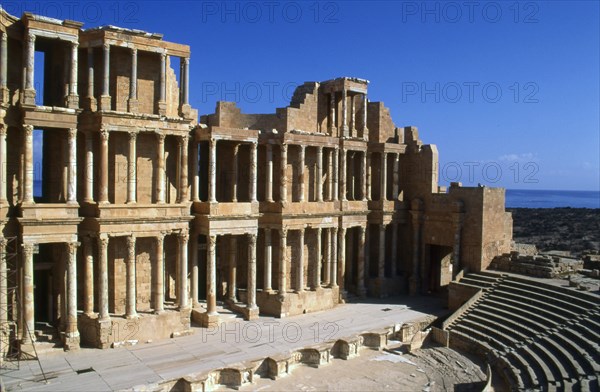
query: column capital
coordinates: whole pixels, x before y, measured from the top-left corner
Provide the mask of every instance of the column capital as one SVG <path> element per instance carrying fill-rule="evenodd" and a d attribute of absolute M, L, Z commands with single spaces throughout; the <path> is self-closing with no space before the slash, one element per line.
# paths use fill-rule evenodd
<path fill-rule="evenodd" d="M 27 38 L 28 42 L 32 44 L 35 43 L 36 39 L 36 35 L 29 31 L 27 35 Z"/>
<path fill-rule="evenodd" d="M 97 238 L 98 244 L 101 248 L 107 248 L 109 243 L 109 237 L 106 235 L 101 235 Z"/>
<path fill-rule="evenodd" d="M 166 134 L 163 132 L 155 132 L 155 136 L 156 136 L 159 143 L 164 143 L 165 137 L 166 139 Z"/>
<path fill-rule="evenodd" d="M 183 60 L 183 64 L 188 65 L 189 65 L 190 59 L 189 57 L 183 57 L 182 60 Z"/>
<path fill-rule="evenodd" d="M 106 51 L 110 50 L 110 45 L 111 47 L 110 43 L 106 42 L 101 46 L 103 46 L 103 50 Z"/>
<path fill-rule="evenodd" d="M 286 143 L 282 143 L 281 146 L 281 151 L 287 153 L 288 148 L 288 144 Z"/>
<path fill-rule="evenodd" d="M 25 124 L 23 126 L 24 133 L 25 131 L 25 136 L 32 136 L 33 131 L 34 129 L 33 125 Z"/>
<path fill-rule="evenodd" d="M 99 133 L 102 141 L 106 141 L 106 143 L 109 139 L 109 130 L 105 128 L 101 128 Z"/>
<path fill-rule="evenodd" d="M 7 134 L 7 128 L 5 124 L 4 123 L 0 123 L 0 136 L 6 136 Z"/>
<path fill-rule="evenodd" d="M 132 47 L 131 49 L 132 53 L 133 56 L 137 56 L 138 49 L 136 47 Z"/>
<path fill-rule="evenodd" d="M 71 44 L 71 48 L 73 49 L 77 49 L 79 45 L 80 44 L 76 41 L 71 41 L 70 44 Z"/>
<path fill-rule="evenodd" d="M 135 257 L 135 253 L 136 237 L 133 235 L 126 237 L 127 239 L 128 250 L 129 260 L 134 259 Z"/>
<path fill-rule="evenodd" d="M 189 241 L 190 235 L 189 231 L 186 230 L 179 233 L 178 237 L 180 242 L 182 243 L 186 243 Z"/>
<path fill-rule="evenodd" d="M 0 39 L 2 42 L 6 42 L 7 40 L 7 33 L 5 32 L 0 31 Z"/>
<path fill-rule="evenodd" d="M 248 234 L 248 239 L 249 243 L 251 246 L 255 246 L 257 241 L 257 235 L 255 234 Z"/>
<path fill-rule="evenodd" d="M 286 228 L 280 228 L 279 230 L 280 236 L 287 237 L 288 231 L 288 229 Z"/>
<path fill-rule="evenodd" d="M 80 243 L 78 242 L 68 242 L 70 243 L 66 243 L 66 245 L 68 252 L 72 254 L 73 253 L 77 251 L 77 249 L 80 245 Z M 70 258 L 69 261 L 70 262 L 71 262 Z"/>
<path fill-rule="evenodd" d="M 180 146 L 185 145 L 187 145 L 189 142 L 189 135 L 183 135 L 178 138 L 178 143 Z"/>
<path fill-rule="evenodd" d="M 76 138 L 78 129 L 76 128 L 70 128 L 69 127 L 68 132 L 69 139 L 74 139 Z"/>
<path fill-rule="evenodd" d="M 164 239 L 168 233 L 166 232 L 160 232 L 154 237 L 157 242 L 162 243 L 163 243 Z"/>
<path fill-rule="evenodd" d="M 167 53 L 164 51 L 160 53 L 161 61 L 165 61 L 167 56 Z"/>
<path fill-rule="evenodd" d="M 34 249 L 36 244 L 32 243 L 23 243 L 22 245 L 24 256 L 28 258 L 33 256 Z"/>
<path fill-rule="evenodd" d="M 138 131 L 130 131 L 128 132 L 130 141 L 135 141 L 137 139 Z"/>

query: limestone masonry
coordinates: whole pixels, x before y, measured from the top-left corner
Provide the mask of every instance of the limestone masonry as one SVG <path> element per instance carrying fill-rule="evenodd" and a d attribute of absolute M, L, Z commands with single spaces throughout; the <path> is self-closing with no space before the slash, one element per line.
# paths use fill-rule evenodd
<path fill-rule="evenodd" d="M 495 256 L 511 252 L 512 218 L 504 209 L 504 190 L 485 187 L 465 188 L 454 182 L 448 189 L 438 186 L 438 153 L 435 146 L 423 144 L 415 127 L 396 127 L 383 103 L 368 101 L 368 80 L 344 77 L 322 82 L 307 82 L 296 89 L 290 105 L 271 114 L 244 114 L 231 102 L 218 102 L 214 113 L 200 116 L 190 105 L 189 46 L 164 41 L 161 35 L 109 26 L 83 30 L 81 22 L 56 20 L 26 13 L 20 19 L 2 12 L 0 26 L 0 242 L 0 323 L 4 352 L 17 343 L 24 353 L 49 329 L 58 330 L 64 349 L 75 349 L 82 345 L 108 349 L 133 339 L 143 341 L 189 334 L 192 321 L 206 327 L 218 323 L 217 300 L 251 320 L 261 314 L 282 317 L 331 308 L 351 297 L 440 292 L 465 271 L 476 272 L 486 269 Z M 43 52 L 43 67 L 38 67 L 35 52 Z M 178 79 L 170 63 L 173 59 L 180 67 Z M 43 147 L 34 142 L 34 133 L 42 135 Z M 42 156 L 41 165 L 33 165 L 36 156 Z"/>

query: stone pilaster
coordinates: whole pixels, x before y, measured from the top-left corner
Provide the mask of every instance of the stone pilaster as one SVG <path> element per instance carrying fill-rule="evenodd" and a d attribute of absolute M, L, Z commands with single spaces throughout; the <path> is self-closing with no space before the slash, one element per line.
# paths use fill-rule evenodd
<path fill-rule="evenodd" d="M 367 176 L 367 151 L 363 151 L 361 154 L 362 160 L 361 159 L 360 178 L 361 188 L 362 200 L 364 201 L 368 201 L 367 190 L 367 184 L 366 180 Z"/>
<path fill-rule="evenodd" d="M 394 152 L 393 157 L 393 191 L 392 200 L 395 200 L 394 201 L 398 200 L 399 190 L 399 154 Z"/>
<path fill-rule="evenodd" d="M 89 132 L 85 134 L 85 177 L 84 198 L 84 202 L 89 203 L 93 203 L 94 201 L 93 189 L 94 183 L 94 151 L 93 134 Z"/>
<path fill-rule="evenodd" d="M 348 137 L 349 135 L 349 128 L 347 118 L 347 93 L 345 89 L 345 87 L 342 91 L 342 131 L 343 131 L 341 136 L 344 137 Z"/>
<path fill-rule="evenodd" d="M 191 306 L 196 309 L 199 305 L 199 275 L 198 244 L 198 234 L 195 230 L 191 232 L 190 244 L 189 249 L 190 247 L 191 267 L 191 278 L 190 280 L 191 286 L 190 290 L 191 294 Z"/>
<path fill-rule="evenodd" d="M 340 200 L 343 201 L 347 201 L 347 190 L 346 186 L 347 180 L 347 165 L 346 161 L 347 155 L 347 151 L 342 148 L 340 158 Z"/>
<path fill-rule="evenodd" d="M 128 250 L 126 264 L 126 318 L 133 318 L 138 317 L 136 309 L 136 241 L 136 237 L 130 235 L 127 239 Z"/>
<path fill-rule="evenodd" d="M 330 108 L 329 119 L 329 132 L 330 136 L 334 136 L 334 132 L 336 131 L 336 101 L 335 92 L 332 91 L 330 94 L 330 103 L 329 110 Z"/>
<path fill-rule="evenodd" d="M 368 201 L 372 201 L 372 176 L 371 157 L 372 153 L 368 152 L 366 152 L 366 174 L 365 172 L 366 178 L 366 196 Z"/>
<path fill-rule="evenodd" d="M 249 183 L 250 202 L 255 203 L 258 201 L 257 198 L 257 154 L 258 142 L 252 142 L 250 148 L 250 174 L 249 179 L 250 185 Z"/>
<path fill-rule="evenodd" d="M 380 183 L 381 181 L 380 188 L 380 200 L 382 201 L 387 200 L 387 153 L 383 152 L 382 151 L 381 156 Z"/>
<path fill-rule="evenodd" d="M 237 194 L 238 182 L 239 174 L 238 176 L 239 168 L 238 170 L 239 162 L 239 144 L 234 142 L 233 149 L 231 168 L 231 176 L 232 188 L 231 193 L 232 191 L 232 202 L 237 203 Z"/>
<path fill-rule="evenodd" d="M 317 180 L 317 201 L 322 203 L 323 199 L 323 181 L 322 176 L 323 170 L 322 172 L 323 158 L 323 149 L 320 145 L 317 148 L 316 174 Z"/>
<path fill-rule="evenodd" d="M 337 280 L 338 258 L 338 228 L 333 226 L 330 230 L 331 242 L 331 249 L 330 256 L 331 262 L 330 271 L 331 269 L 330 276 L 330 287 L 334 288 L 338 286 Z"/>
<path fill-rule="evenodd" d="M 305 198 L 305 146 L 300 144 L 299 149 L 298 171 L 299 173 L 298 180 L 299 184 L 298 189 L 298 201 L 303 202 Z"/>
<path fill-rule="evenodd" d="M 315 291 L 322 287 L 321 286 L 321 282 L 322 250 L 321 251 L 322 243 L 321 245 L 322 237 L 322 230 L 319 226 L 316 230 L 316 241 L 315 252 L 316 256 L 315 260 L 314 279 L 312 287 Z"/>
<path fill-rule="evenodd" d="M 363 136 L 365 139 L 368 138 L 367 117 L 368 107 L 368 103 L 367 94 L 363 94 L 363 111 L 362 124 Z"/>
<path fill-rule="evenodd" d="M 179 146 L 180 152 L 180 163 L 179 161 L 180 169 L 180 177 L 179 202 L 184 203 L 189 201 L 189 195 L 188 190 L 189 186 L 188 171 L 188 159 L 189 161 L 188 153 L 189 135 L 184 135 L 178 139 Z"/>
<path fill-rule="evenodd" d="M 385 276 L 385 252 L 386 248 L 385 244 L 386 230 L 386 224 L 379 224 L 379 236 L 378 269 L 378 278 L 382 280 Z"/>
<path fill-rule="evenodd" d="M 338 231 L 338 255 L 337 253 L 338 259 L 339 279 L 339 285 L 343 296 L 345 292 L 345 281 L 346 259 L 346 227 L 340 227 Z"/>
<path fill-rule="evenodd" d="M 286 173 L 287 169 L 287 151 L 288 147 L 287 144 L 282 144 L 281 147 L 280 173 L 280 194 L 281 202 L 285 204 L 288 200 L 287 199 L 287 177 Z"/>
<path fill-rule="evenodd" d="M 333 196 L 333 201 L 337 201 L 338 200 L 339 190 L 339 170 L 338 172 L 339 164 L 339 159 L 338 157 L 339 153 L 339 149 L 335 148 L 333 152 L 334 155 L 333 160 L 333 192 L 332 190 Z"/>
<path fill-rule="evenodd" d="M 357 293 L 360 297 L 364 297 L 366 295 L 365 278 L 366 251 L 365 245 L 366 243 L 366 227 L 362 226 L 359 229 L 359 237 L 358 250 L 359 248 L 358 257 L 358 267 L 357 272 L 358 282 Z"/>
<path fill-rule="evenodd" d="M 266 185 L 265 194 L 265 198 L 267 202 L 273 202 L 273 150 L 271 144 L 266 144 L 266 176 L 265 187 Z"/>
<path fill-rule="evenodd" d="M 333 198 L 333 150 L 328 150 L 327 157 L 327 200 L 332 202 Z"/>
<path fill-rule="evenodd" d="M 331 263 L 332 256 L 331 239 L 331 234 L 330 229 L 325 229 L 325 247 L 324 260 L 323 277 L 323 281 L 324 285 L 328 286 L 330 285 Z"/>
<path fill-rule="evenodd" d="M 192 180 L 193 178 L 192 187 L 192 199 L 195 203 L 200 201 L 199 194 L 200 187 L 199 164 L 199 153 L 198 142 L 193 138 L 191 142 L 192 166 Z"/>
<path fill-rule="evenodd" d="M 352 94 L 350 97 L 351 116 L 350 133 L 351 136 L 357 136 L 356 118 L 355 105 L 355 94 Z"/>

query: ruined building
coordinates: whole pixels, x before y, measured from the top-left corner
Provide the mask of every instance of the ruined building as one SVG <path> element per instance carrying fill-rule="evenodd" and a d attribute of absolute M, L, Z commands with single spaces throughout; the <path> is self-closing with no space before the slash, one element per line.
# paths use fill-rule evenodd
<path fill-rule="evenodd" d="M 163 41 L 162 35 L 112 27 L 83 29 L 81 23 L 47 18 L 25 13 L 21 19 L 3 13 L 0 26 L 0 238 L 2 249 L 0 264 L 0 322 L 3 336 L 19 340 L 26 351 L 43 325 L 56 327 L 67 350 L 83 345 L 103 348 L 133 338 L 144 341 L 189 333 L 191 322 L 206 326 L 219 322 L 217 300 L 249 320 L 263 314 L 281 317 L 332 308 L 351 296 L 384 296 L 405 293 L 416 294 L 442 291 L 462 270 L 478 271 L 486 268 L 494 256 L 509 252 L 512 222 L 504 207 L 504 190 L 484 187 L 466 188 L 454 183 L 446 190 L 438 185 L 438 153 L 435 146 L 422 144 L 415 127 L 396 127 L 385 105 L 368 100 L 368 81 L 349 77 L 298 86 L 290 105 L 271 114 L 242 114 L 233 102 L 218 102 L 215 113 L 199 117 L 190 104 L 189 46 Z M 179 64 L 178 78 L 172 64 Z"/>

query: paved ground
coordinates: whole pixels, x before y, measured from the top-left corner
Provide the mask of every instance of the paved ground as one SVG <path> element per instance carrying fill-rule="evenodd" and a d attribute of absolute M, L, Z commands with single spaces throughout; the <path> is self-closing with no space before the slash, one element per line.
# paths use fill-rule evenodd
<path fill-rule="evenodd" d="M 155 384 L 194 373 L 200 373 L 244 361 L 259 359 L 334 339 L 352 336 L 365 332 L 420 318 L 427 314 L 440 314 L 445 312 L 437 298 L 396 297 L 392 299 L 372 300 L 368 303 L 352 303 L 341 305 L 332 310 L 281 319 L 264 317 L 248 322 L 234 317 L 219 329 L 210 329 L 197 328 L 194 335 L 133 346 L 106 350 L 86 349 L 65 353 L 61 351 L 40 355 L 41 364 L 48 378 L 48 383 L 43 382 L 38 361 L 22 361 L 19 370 L 2 371 L 2 381 L 6 390 L 94 391 L 117 390 L 139 385 Z"/>

